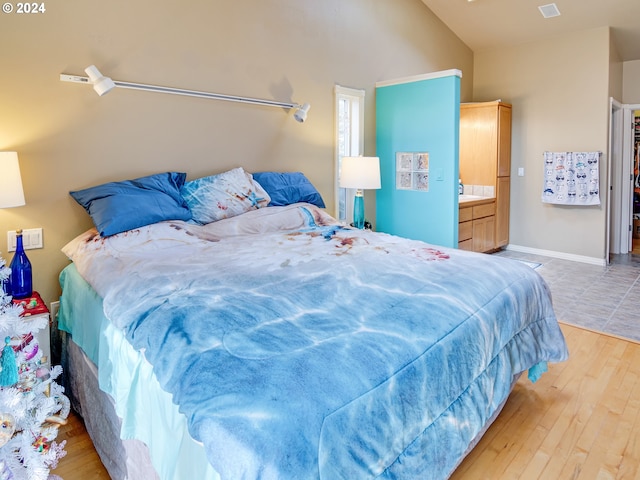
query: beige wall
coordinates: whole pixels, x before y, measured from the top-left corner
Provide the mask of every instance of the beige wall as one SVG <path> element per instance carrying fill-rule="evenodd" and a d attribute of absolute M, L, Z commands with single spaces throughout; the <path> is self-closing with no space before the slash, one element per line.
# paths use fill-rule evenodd
<path fill-rule="evenodd" d="M 47 12 L 39 15 L 2 15 L 0 37 L 3 48 L 0 76 L 0 150 L 14 150 L 19 152 L 27 206 L 0 211 L 0 249 L 8 263 L 13 254 L 6 254 L 6 231 L 10 229 L 43 227 L 45 249 L 28 251 L 34 270 L 34 286 L 49 303 L 58 297 L 57 275 L 68 262 L 60 250 L 65 243 L 91 226 L 89 216 L 68 196 L 68 191 L 110 181 L 130 178 L 168 170 L 186 171 L 190 179 L 241 165 L 249 170 L 302 170 L 320 190 L 333 212 L 333 161 L 334 149 L 333 88 L 335 84 L 366 89 L 365 154 L 375 154 L 374 86 L 376 81 L 454 68 L 463 70 L 462 99 L 471 100 L 473 53 L 418 0 L 371 1 L 365 0 L 311 0 L 183 1 L 179 2 L 66 0 L 46 3 Z M 101 99 L 87 86 L 59 82 L 60 72 L 79 74 L 92 63 L 114 79 L 312 104 L 306 124 L 299 124 L 279 109 L 116 89 Z"/>
<path fill-rule="evenodd" d="M 609 69 L 609 96 L 620 102 L 623 97 L 623 79 L 624 65 L 612 38 L 610 38 Z"/>
<path fill-rule="evenodd" d="M 610 68 L 610 45 L 608 28 L 601 28 L 552 38 L 539 42 L 476 53 L 474 64 L 474 101 L 482 101 L 500 98 L 513 105 L 512 177 L 510 225 L 510 244 L 535 249 L 603 259 L 605 250 L 605 206 L 579 207 L 558 206 L 541 203 L 543 171 L 542 156 L 544 151 L 600 151 L 604 152 L 600 175 L 600 186 L 603 191 L 606 180 Z M 518 168 L 524 168 L 525 176 L 517 177 Z M 604 203 L 605 197 L 601 190 L 601 199 Z"/>
<path fill-rule="evenodd" d="M 623 63 L 623 87 L 622 102 L 628 104 L 640 104 L 640 60 L 633 61 L 628 61 Z"/>

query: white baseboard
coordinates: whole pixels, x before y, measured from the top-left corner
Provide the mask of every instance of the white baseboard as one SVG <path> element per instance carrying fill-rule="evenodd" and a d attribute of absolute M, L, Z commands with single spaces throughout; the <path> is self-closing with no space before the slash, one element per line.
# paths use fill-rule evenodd
<path fill-rule="evenodd" d="M 602 266 L 608 265 L 606 259 L 585 256 L 553 251 L 509 244 L 506 248 L 508 250 L 519 252 L 539 255 L 584 263 Z"/>

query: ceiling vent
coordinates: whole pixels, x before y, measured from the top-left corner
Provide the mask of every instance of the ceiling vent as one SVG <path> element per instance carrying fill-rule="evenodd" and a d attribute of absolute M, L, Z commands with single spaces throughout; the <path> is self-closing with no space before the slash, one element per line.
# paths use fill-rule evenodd
<path fill-rule="evenodd" d="M 540 11 L 544 18 L 548 18 L 555 17 L 560 15 L 558 8 L 555 3 L 545 5 L 537 7 Z"/>

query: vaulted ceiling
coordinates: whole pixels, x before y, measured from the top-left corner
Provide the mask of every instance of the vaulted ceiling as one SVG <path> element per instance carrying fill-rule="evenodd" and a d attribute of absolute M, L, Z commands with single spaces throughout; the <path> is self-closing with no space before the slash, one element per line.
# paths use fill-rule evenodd
<path fill-rule="evenodd" d="M 618 52 L 622 61 L 640 60 L 640 0 L 556 0 L 555 4 L 561 15 L 545 19 L 537 7 L 551 4 L 548 0 L 422 0 L 429 8 L 475 52 L 493 48 L 534 41 L 559 35 L 563 33 L 609 26 Z"/>

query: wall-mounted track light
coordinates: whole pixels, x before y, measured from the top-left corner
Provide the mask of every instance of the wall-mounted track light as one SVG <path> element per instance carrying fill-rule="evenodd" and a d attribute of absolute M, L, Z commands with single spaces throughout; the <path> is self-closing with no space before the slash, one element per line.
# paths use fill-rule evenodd
<path fill-rule="evenodd" d="M 120 81 L 115 81 L 101 74 L 93 64 L 85 69 L 88 77 L 79 76 L 70 74 L 60 74 L 60 81 L 93 85 L 94 90 L 101 96 L 107 93 L 116 87 L 162 93 L 229 101 L 266 106 L 270 106 L 291 109 L 295 109 L 294 116 L 295 120 L 301 123 L 305 121 L 310 107 L 308 103 L 302 104 L 283 102 L 247 97 L 222 94 L 160 86 Z"/>

